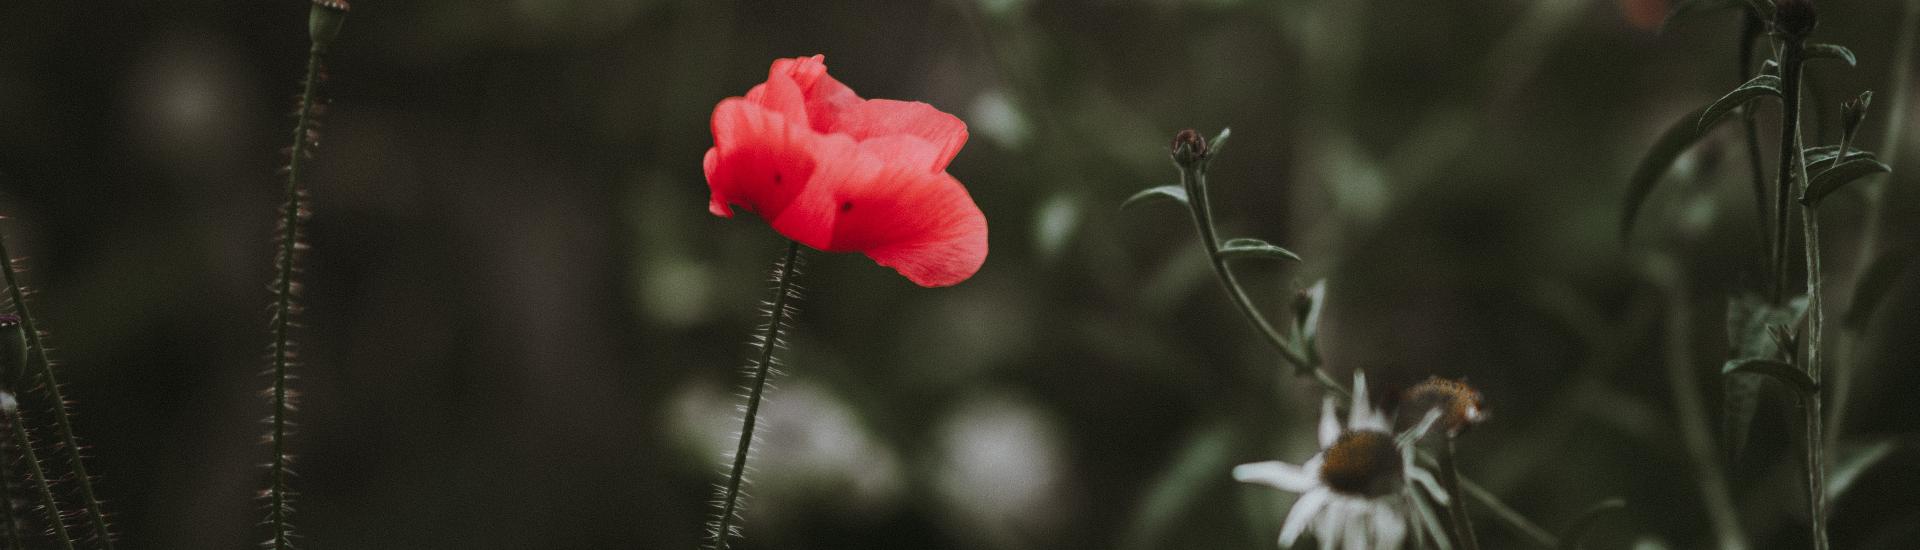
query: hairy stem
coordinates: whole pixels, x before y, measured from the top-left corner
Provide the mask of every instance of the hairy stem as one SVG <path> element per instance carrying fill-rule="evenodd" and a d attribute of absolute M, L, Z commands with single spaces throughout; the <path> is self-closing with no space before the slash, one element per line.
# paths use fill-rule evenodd
<path fill-rule="evenodd" d="M 292 527 L 288 521 L 291 509 L 288 480 L 291 461 L 286 443 L 288 420 L 292 407 L 288 385 L 288 373 L 295 356 L 291 339 L 292 319 L 296 311 L 296 262 L 300 249 L 300 225 L 304 214 L 303 195 L 299 182 L 303 162 L 311 153 L 316 94 L 324 48 L 318 44 L 310 49 L 298 107 L 284 193 L 285 201 L 281 211 L 279 243 L 273 288 L 276 295 L 271 326 L 272 342 L 272 400 L 270 483 L 268 491 L 271 538 L 267 546 L 274 550 L 286 550 L 292 547 Z"/>
<path fill-rule="evenodd" d="M 1232 272 L 1225 259 L 1219 252 L 1221 246 L 1213 220 L 1207 191 L 1205 162 L 1197 162 L 1181 168 L 1182 185 L 1188 192 L 1192 216 L 1214 271 L 1233 302 L 1248 320 L 1255 325 L 1265 338 L 1299 374 L 1310 375 L 1328 392 L 1346 400 L 1351 399 L 1351 393 L 1293 345 L 1259 310 Z"/>
<path fill-rule="evenodd" d="M 11 255 L 6 247 L 4 236 L 0 236 L 0 276 L 3 276 L 29 350 L 29 361 L 34 365 L 41 380 L 39 387 L 53 404 L 51 408 L 60 445 L 64 450 L 85 507 L 88 518 L 96 538 L 106 550 L 113 550 L 113 539 L 101 501 L 97 497 L 92 485 L 92 478 L 85 465 L 81 446 L 75 432 L 65 398 L 38 328 L 25 297 L 25 293 Z"/>
<path fill-rule="evenodd" d="M 725 549 L 734 533 L 741 488 L 757 422 L 758 412 L 772 367 L 775 351 L 781 344 L 783 326 L 796 293 L 797 265 L 800 253 L 799 242 L 789 242 L 784 258 L 777 265 L 775 289 L 767 324 L 759 341 L 761 352 L 757 362 L 752 365 L 752 372 L 739 439 L 733 458 L 729 475 L 711 533 L 713 549 Z"/>
<path fill-rule="evenodd" d="M 1477 536 L 1473 529 L 1466 507 L 1466 499 L 1461 498 L 1460 479 L 1456 449 L 1456 438 L 1451 434 L 1446 434 L 1444 444 L 1441 449 L 1440 462 L 1441 481 L 1444 489 L 1454 496 L 1452 505 L 1448 507 L 1449 522 L 1454 541 L 1464 550 L 1479 550 Z"/>
<path fill-rule="evenodd" d="M 17 408 L 4 411 L 5 420 L 11 425 L 12 436 L 16 446 L 20 448 L 28 469 L 29 478 L 37 489 L 44 510 L 48 516 L 49 532 L 60 545 L 63 550 L 71 550 L 75 548 L 74 542 L 66 527 L 62 511 L 52 491 L 49 480 L 39 461 L 29 432 L 26 428 L 23 416 Z"/>

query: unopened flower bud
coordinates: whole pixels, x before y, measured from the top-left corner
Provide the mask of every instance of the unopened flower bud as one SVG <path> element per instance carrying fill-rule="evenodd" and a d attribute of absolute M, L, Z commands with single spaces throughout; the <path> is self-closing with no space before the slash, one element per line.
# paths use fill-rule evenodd
<path fill-rule="evenodd" d="M 1176 134 L 1171 145 L 1172 157 L 1175 162 L 1182 167 L 1189 167 L 1206 160 L 1209 155 L 1209 148 L 1205 138 L 1193 129 L 1185 129 Z"/>
<path fill-rule="evenodd" d="M 1872 97 L 1872 91 L 1865 91 L 1858 96 L 1845 102 L 1842 107 L 1843 133 L 1843 140 L 1850 141 L 1855 136 L 1869 109 Z"/>
<path fill-rule="evenodd" d="M 1812 0 L 1778 0 L 1776 4 L 1774 26 L 1775 31 L 1791 40 L 1802 40 L 1811 34 L 1817 26 L 1817 14 Z"/>
<path fill-rule="evenodd" d="M 310 38 L 315 49 L 325 50 L 340 31 L 350 7 L 348 0 L 312 0 L 312 5 L 309 16 L 309 24 Z"/>
<path fill-rule="evenodd" d="M 1434 425 L 1435 429 L 1443 430 L 1450 435 L 1455 435 L 1487 419 L 1487 414 L 1483 407 L 1481 394 L 1462 380 L 1458 381 L 1445 379 L 1434 376 L 1406 390 L 1400 405 L 1403 418 L 1419 419 L 1430 411 L 1437 410 L 1440 414 Z"/>

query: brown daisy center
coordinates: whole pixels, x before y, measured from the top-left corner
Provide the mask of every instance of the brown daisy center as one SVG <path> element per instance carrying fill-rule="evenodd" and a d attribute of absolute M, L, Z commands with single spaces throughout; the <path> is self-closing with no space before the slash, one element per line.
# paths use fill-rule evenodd
<path fill-rule="evenodd" d="M 1362 430 L 1345 432 L 1325 451 L 1319 475 L 1326 486 L 1343 493 L 1364 496 L 1380 496 L 1391 492 L 1396 488 L 1401 476 L 1401 457 L 1391 435 L 1380 431 Z"/>

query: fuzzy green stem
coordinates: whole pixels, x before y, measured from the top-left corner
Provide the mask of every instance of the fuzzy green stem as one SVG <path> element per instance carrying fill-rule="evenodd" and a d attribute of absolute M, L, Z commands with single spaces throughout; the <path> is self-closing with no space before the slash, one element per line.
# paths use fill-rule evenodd
<path fill-rule="evenodd" d="M 761 353 L 753 368 L 739 439 L 733 458 L 729 475 L 712 533 L 713 548 L 724 550 L 730 537 L 740 498 L 740 491 L 757 422 L 758 412 L 774 359 L 775 350 L 780 346 L 782 328 L 796 287 L 797 265 L 801 249 L 797 240 L 788 243 L 784 257 L 778 265 L 774 295 L 765 332 L 759 342 Z"/>
<path fill-rule="evenodd" d="M 313 144 L 309 134 L 313 127 L 317 87 L 324 47 L 316 43 L 309 52 L 287 169 L 284 204 L 281 213 L 279 242 L 274 289 L 276 296 L 271 329 L 273 378 L 271 396 L 273 409 L 270 438 L 272 453 L 270 465 L 269 522 L 272 533 L 268 547 L 274 550 L 289 550 L 292 546 L 292 528 L 289 522 L 290 506 L 288 482 L 290 462 L 286 440 L 290 408 L 288 374 L 293 358 L 291 334 L 295 292 L 296 259 L 298 255 L 303 198 L 299 183 L 302 165 Z"/>
<path fill-rule="evenodd" d="M 1824 417 L 1822 410 L 1822 397 L 1818 388 L 1822 380 L 1822 347 L 1824 327 L 1824 305 L 1821 270 L 1820 238 L 1817 207 L 1809 205 L 1803 211 L 1808 307 L 1807 314 L 1808 328 L 1805 369 L 1817 389 L 1805 399 L 1807 482 L 1808 502 L 1814 550 L 1826 550 L 1829 546 L 1826 528 L 1825 454 Z M 1792 161 L 1802 182 L 1808 181 L 1803 157 L 1796 152 L 1801 151 L 1799 137 L 1796 133 L 1793 140 L 1796 160 Z M 1839 151 L 1844 155 L 1846 145 Z"/>
<path fill-rule="evenodd" d="M 1220 243 L 1214 223 L 1207 191 L 1205 160 L 1184 164 L 1180 170 L 1183 187 L 1188 191 L 1191 214 L 1214 271 L 1235 305 L 1251 323 L 1255 325 L 1265 338 L 1300 375 L 1311 375 L 1321 387 L 1344 400 L 1351 400 L 1351 393 L 1293 345 L 1258 309 L 1228 266 L 1226 258 L 1220 254 Z"/>
<path fill-rule="evenodd" d="M 1464 550 L 1479 550 L 1479 545 L 1466 508 L 1466 499 L 1460 497 L 1461 493 L 1456 446 L 1456 438 L 1451 434 L 1446 434 L 1440 457 L 1441 482 L 1445 490 L 1453 496 L 1452 505 L 1448 506 L 1448 517 L 1454 541 Z"/>
<path fill-rule="evenodd" d="M 31 311 L 11 255 L 6 247 L 4 236 L 0 234 L 0 273 L 6 284 L 29 349 L 30 361 L 36 366 L 42 382 L 39 386 L 53 404 L 51 408 L 57 433 L 73 473 L 74 480 L 85 503 L 87 516 L 97 538 L 105 550 L 113 550 L 113 540 L 101 501 L 97 498 L 92 485 L 92 477 L 85 466 L 81 445 L 72 424 L 66 401 Z"/>
<path fill-rule="evenodd" d="M 44 509 L 48 516 L 49 530 L 63 550 L 73 550 L 75 545 L 66 527 L 61 509 L 52 491 L 49 480 L 39 461 L 29 432 L 26 428 L 23 415 L 15 408 L 4 413 L 11 430 L 15 445 L 21 449 L 24 460 L 28 465 L 28 473 L 38 491 Z"/>

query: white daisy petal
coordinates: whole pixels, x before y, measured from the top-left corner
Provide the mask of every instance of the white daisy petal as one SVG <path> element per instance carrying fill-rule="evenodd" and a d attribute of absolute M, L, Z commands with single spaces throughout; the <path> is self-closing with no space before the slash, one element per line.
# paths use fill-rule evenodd
<path fill-rule="evenodd" d="M 1432 534 L 1435 547 L 1441 550 L 1452 550 L 1451 542 L 1446 534 L 1446 528 L 1431 508 L 1422 503 L 1414 502 L 1412 506 L 1418 514 L 1425 529 Z"/>
<path fill-rule="evenodd" d="M 1345 497 L 1335 497 L 1329 503 L 1324 511 L 1319 515 L 1313 529 L 1316 537 L 1320 542 L 1321 550 L 1337 550 L 1340 532 L 1347 509 L 1346 503 L 1349 499 Z"/>
<path fill-rule="evenodd" d="M 1431 496 L 1441 505 L 1450 505 L 1450 496 L 1431 473 L 1421 467 L 1408 465 L 1405 472 L 1408 478 L 1422 485 Z"/>
<path fill-rule="evenodd" d="M 1344 539 L 1344 550 L 1371 550 L 1368 535 L 1367 508 L 1357 509 L 1358 514 L 1350 518 L 1345 528 Z"/>
<path fill-rule="evenodd" d="M 1337 439 L 1341 431 L 1335 410 L 1335 404 L 1332 397 L 1323 398 L 1322 414 L 1318 431 L 1319 445 L 1322 449 L 1332 446 Z"/>
<path fill-rule="evenodd" d="M 1317 477 L 1298 467 L 1277 460 L 1237 465 L 1231 473 L 1237 481 L 1260 484 L 1296 493 L 1304 493 L 1318 485 Z"/>
<path fill-rule="evenodd" d="M 1407 525 L 1406 518 L 1395 509 L 1384 507 L 1376 511 L 1372 518 L 1372 528 L 1380 548 L 1387 549 L 1397 549 L 1401 547 L 1405 540 L 1407 532 Z"/>
<path fill-rule="evenodd" d="M 1325 488 L 1319 488 L 1306 493 L 1296 501 L 1286 520 L 1279 537 L 1279 545 L 1284 548 L 1290 548 L 1308 526 L 1323 510 L 1330 495 L 1330 490 Z"/>
<path fill-rule="evenodd" d="M 1422 439 L 1436 422 L 1442 415 L 1442 411 L 1437 408 L 1428 411 L 1419 423 L 1415 426 L 1407 431 L 1402 433 L 1399 439 L 1402 445 L 1409 445 Z"/>

